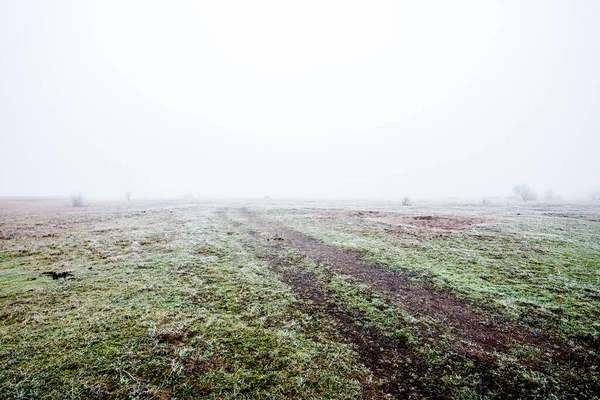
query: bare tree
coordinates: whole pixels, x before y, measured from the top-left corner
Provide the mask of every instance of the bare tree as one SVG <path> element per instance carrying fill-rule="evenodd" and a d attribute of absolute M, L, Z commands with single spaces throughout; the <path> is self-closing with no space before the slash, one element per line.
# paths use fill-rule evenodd
<path fill-rule="evenodd" d="M 125 196 L 127 200 L 127 202 L 130 202 L 131 194 L 131 192 L 130 191 L 126 191 Z"/>
<path fill-rule="evenodd" d="M 406 196 L 402 198 L 402 205 L 404 206 L 408 206 L 412 205 L 412 201 L 410 197 Z"/>
<path fill-rule="evenodd" d="M 532 188 L 525 184 L 520 184 L 513 187 L 513 193 L 514 193 L 523 199 L 524 202 L 531 201 L 535 200 L 537 198 L 537 194 L 535 192 Z"/>
<path fill-rule="evenodd" d="M 72 207 L 81 207 L 85 206 L 83 197 L 81 193 L 77 193 L 79 194 L 72 194 L 71 197 L 71 203 Z"/>

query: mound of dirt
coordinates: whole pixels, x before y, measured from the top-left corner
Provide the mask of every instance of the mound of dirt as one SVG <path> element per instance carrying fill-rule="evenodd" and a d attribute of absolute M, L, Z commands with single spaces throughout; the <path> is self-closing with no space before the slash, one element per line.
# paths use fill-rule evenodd
<path fill-rule="evenodd" d="M 492 222 L 497 222 L 494 220 L 475 217 L 451 217 L 429 216 L 401 217 L 395 217 L 392 216 L 388 217 L 384 217 L 379 220 L 394 225 L 411 225 L 431 229 L 460 230 L 467 229 L 473 225 Z"/>
<path fill-rule="evenodd" d="M 325 218 L 362 218 L 385 223 L 392 225 L 408 225 L 431 229 L 456 230 L 461 230 L 466 229 L 476 224 L 498 222 L 497 220 L 478 217 L 456 217 L 426 216 L 417 216 L 407 217 L 387 214 L 382 212 L 370 211 L 350 211 L 346 212 L 340 212 L 320 214 L 318 217 Z"/>

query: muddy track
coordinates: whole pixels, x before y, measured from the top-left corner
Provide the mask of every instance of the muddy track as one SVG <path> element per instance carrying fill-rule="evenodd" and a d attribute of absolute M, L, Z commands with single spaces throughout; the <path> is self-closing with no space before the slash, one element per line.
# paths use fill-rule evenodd
<path fill-rule="evenodd" d="M 375 330 L 358 324 L 356 315 L 348 310 L 342 305 L 336 303 L 334 294 L 319 282 L 315 275 L 310 272 L 296 269 L 296 263 L 287 258 L 285 246 L 275 241 L 267 244 L 255 233 L 245 245 L 260 259 L 268 261 L 270 268 L 281 277 L 282 281 L 291 287 L 293 291 L 302 301 L 299 306 L 300 310 L 309 315 L 317 316 L 322 315 L 327 316 L 327 321 L 335 327 L 337 332 L 346 342 L 354 347 L 362 364 L 370 370 L 373 376 L 373 382 L 363 382 L 364 396 L 369 399 L 388 398 L 389 394 L 396 398 L 429 398 L 426 391 L 413 375 L 418 369 L 418 365 L 413 366 L 412 373 L 404 365 L 407 358 L 412 357 L 405 343 L 399 340 L 387 337 Z M 226 213 L 221 213 L 222 219 L 227 219 Z"/>
<path fill-rule="evenodd" d="M 544 350 L 538 360 L 533 361 L 529 367 L 540 370 L 541 364 L 566 363 L 599 365 L 597 354 L 592 357 L 583 351 L 574 350 L 558 339 L 535 332 L 529 328 L 515 323 L 501 322 L 499 318 L 495 318 L 476 304 L 457 297 L 448 291 L 425 285 L 415 283 L 405 276 L 382 266 L 367 263 L 356 253 L 325 244 L 307 235 L 266 220 L 244 208 L 239 212 L 261 230 L 284 240 L 286 244 L 300 253 L 318 262 L 328 265 L 334 272 L 350 276 L 358 282 L 366 285 L 386 301 L 403 309 L 412 315 L 434 317 L 454 339 L 453 344 L 456 350 L 467 356 L 491 363 L 494 358 L 494 352 L 507 352 L 516 345 L 532 345 Z"/>
<path fill-rule="evenodd" d="M 404 343 L 384 336 L 375 330 L 356 324 L 357 318 L 350 312 L 334 302 L 334 295 L 318 281 L 312 273 L 291 269 L 289 265 L 294 265 L 284 258 L 275 255 L 265 257 L 269 262 L 273 270 L 280 275 L 282 281 L 289 285 L 293 290 L 303 301 L 302 310 L 310 315 L 326 315 L 329 321 L 333 321 L 344 340 L 354 346 L 362 363 L 372 372 L 376 385 L 365 385 L 365 391 L 368 398 L 383 398 L 386 394 L 398 397 L 407 398 L 411 395 L 417 398 L 423 397 L 425 391 L 420 385 L 402 365 L 402 361 L 410 356 Z M 281 245 L 274 245 L 279 251 L 283 250 Z"/>

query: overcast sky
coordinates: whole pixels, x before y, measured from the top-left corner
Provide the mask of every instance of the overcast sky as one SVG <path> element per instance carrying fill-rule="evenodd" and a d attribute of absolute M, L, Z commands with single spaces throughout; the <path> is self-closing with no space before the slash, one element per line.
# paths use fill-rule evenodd
<path fill-rule="evenodd" d="M 189 193 L 219 196 L 277 196 L 378 198 L 507 195 L 515 183 L 528 182 L 541 193 L 550 188 L 565 196 L 585 195 L 600 184 L 600 1 L 306 1 L 48 1 L 0 0 L 0 195 L 67 195 L 77 190 L 90 197 L 122 197 L 127 189 L 135 196 L 170 196 Z"/>

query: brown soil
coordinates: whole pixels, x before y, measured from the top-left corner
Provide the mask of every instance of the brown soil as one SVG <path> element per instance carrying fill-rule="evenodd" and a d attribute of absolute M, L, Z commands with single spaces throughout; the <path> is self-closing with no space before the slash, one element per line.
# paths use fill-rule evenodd
<path fill-rule="evenodd" d="M 318 217 L 325 218 L 349 218 L 347 217 L 361 218 L 381 222 L 392 225 L 407 225 L 430 229 L 457 230 L 463 230 L 477 224 L 493 223 L 499 220 L 475 217 L 452 217 L 430 216 L 416 216 L 408 217 L 392 215 L 385 213 L 373 211 L 351 211 L 347 212 L 342 212 L 319 214 Z"/>
<path fill-rule="evenodd" d="M 0 216 L 5 215 L 34 214 L 32 215 L 54 215 L 59 213 L 72 212 L 89 212 L 105 209 L 110 203 L 103 203 L 93 204 L 83 207 L 71 207 L 68 199 L 41 199 L 19 200 L 8 200 L 0 199 Z"/>
<path fill-rule="evenodd" d="M 466 217 L 450 217 L 430 216 L 398 217 L 391 216 L 379 219 L 380 221 L 394 225 L 408 225 L 417 226 L 430 229 L 461 230 L 466 229 L 476 224 L 481 224 L 485 223 L 498 222 L 494 220 L 482 218 Z"/>
<path fill-rule="evenodd" d="M 475 357 L 483 361 L 492 361 L 494 351 L 506 352 L 518 344 L 527 344 L 542 348 L 543 362 L 550 362 L 556 358 L 566 360 L 578 360 L 583 357 L 555 338 L 533 331 L 528 327 L 513 323 L 503 322 L 472 302 L 458 298 L 450 292 L 424 284 L 411 281 L 408 277 L 379 265 L 375 265 L 364 262 L 357 253 L 327 245 L 305 234 L 272 223 L 246 211 L 242 211 L 252 222 L 266 232 L 283 239 L 285 244 L 314 260 L 327 265 L 336 273 L 349 275 L 358 282 L 366 285 L 388 302 L 402 308 L 413 316 L 434 317 L 454 337 L 453 344 L 456 350 L 466 355 Z"/>

